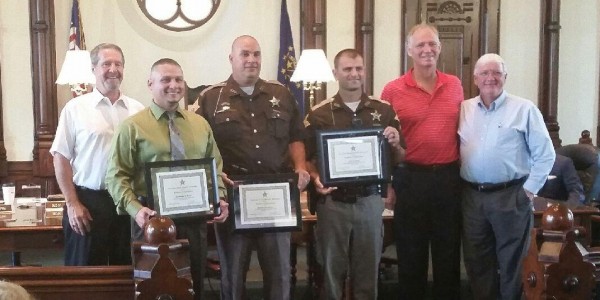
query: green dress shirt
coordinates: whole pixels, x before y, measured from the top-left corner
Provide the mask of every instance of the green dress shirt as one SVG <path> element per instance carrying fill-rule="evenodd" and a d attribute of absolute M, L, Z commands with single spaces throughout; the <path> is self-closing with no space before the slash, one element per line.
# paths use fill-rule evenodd
<path fill-rule="evenodd" d="M 122 215 L 126 213 L 134 217 L 143 206 L 138 200 L 138 196 L 147 196 L 144 172 L 145 162 L 167 161 L 171 160 L 168 121 L 168 117 L 165 111 L 153 102 L 149 107 L 123 121 L 113 138 L 106 177 L 106 186 L 117 207 L 117 212 Z M 222 170 L 222 158 L 214 139 L 212 130 L 206 120 L 192 112 L 186 110 L 178 109 L 176 115 L 175 122 L 183 142 L 187 159 L 197 159 L 215 157 L 218 175 Z M 225 199 L 225 187 L 220 176 L 217 176 L 218 180 L 219 196 Z"/>

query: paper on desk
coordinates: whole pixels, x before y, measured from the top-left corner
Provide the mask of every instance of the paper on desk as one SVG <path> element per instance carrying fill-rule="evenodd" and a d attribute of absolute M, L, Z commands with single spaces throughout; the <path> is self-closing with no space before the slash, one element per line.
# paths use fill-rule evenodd
<path fill-rule="evenodd" d="M 47 202 L 47 199 L 45 198 L 26 197 L 25 197 L 16 197 L 15 200 L 17 204 L 39 203 L 43 203 Z"/>

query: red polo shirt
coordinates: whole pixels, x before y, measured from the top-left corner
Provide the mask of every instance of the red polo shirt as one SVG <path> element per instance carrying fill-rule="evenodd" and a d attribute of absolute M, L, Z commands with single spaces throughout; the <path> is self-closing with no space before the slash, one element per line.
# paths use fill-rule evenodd
<path fill-rule="evenodd" d="M 431 94 L 419 87 L 413 77 L 412 68 L 408 73 L 390 82 L 385 86 L 381 95 L 381 99 L 389 101 L 400 120 L 401 130 L 406 143 L 406 162 L 425 165 L 450 163 L 459 159 L 457 130 L 460 110 L 460 104 L 464 99 L 463 91 L 460 80 L 455 76 L 437 71 L 437 82 L 434 90 Z"/>

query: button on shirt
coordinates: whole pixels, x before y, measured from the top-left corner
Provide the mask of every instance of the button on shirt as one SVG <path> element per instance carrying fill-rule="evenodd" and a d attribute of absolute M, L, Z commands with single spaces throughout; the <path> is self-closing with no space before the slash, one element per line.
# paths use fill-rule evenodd
<path fill-rule="evenodd" d="M 533 193 L 537 193 L 544 184 L 553 164 L 555 156 L 553 146 L 541 114 L 537 108 L 531 101 L 503 92 L 496 100 L 492 102 L 488 110 L 479 96 L 462 102 L 459 126 L 461 166 L 461 176 L 465 181 L 484 183 L 500 183 L 528 176 L 523 188 Z"/>
<path fill-rule="evenodd" d="M 119 124 L 125 119 L 143 109 L 144 107 L 140 102 L 123 95 L 113 104 L 95 88 L 92 92 L 72 99 L 66 104 L 60 116 L 55 138 L 50 150 L 51 155 L 59 153 L 69 160 L 72 167 L 74 184 L 96 190 L 105 189 L 105 177 L 107 166 L 107 160 L 113 135 Z"/>

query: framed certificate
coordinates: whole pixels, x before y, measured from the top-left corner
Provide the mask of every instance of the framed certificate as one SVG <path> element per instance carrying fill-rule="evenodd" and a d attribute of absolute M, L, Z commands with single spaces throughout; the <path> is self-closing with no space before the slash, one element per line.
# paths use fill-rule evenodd
<path fill-rule="evenodd" d="M 300 193 L 297 186 L 297 174 L 290 174 L 255 175 L 233 176 L 229 178 L 234 182 L 233 186 L 228 187 L 229 209 L 234 231 L 239 232 L 256 231 L 265 232 L 288 231 L 298 231 L 302 229 L 302 214 L 300 204 Z"/>
<path fill-rule="evenodd" d="M 383 135 L 383 128 L 377 127 L 372 128 L 337 130 L 321 130 L 316 132 L 318 156 L 318 163 L 321 183 L 325 186 L 331 186 L 355 184 L 365 184 L 389 182 L 391 178 L 391 168 L 389 144 Z"/>
<path fill-rule="evenodd" d="M 220 214 L 217 178 L 216 163 L 214 157 L 204 159 L 196 159 L 173 161 L 150 162 L 145 164 L 145 175 L 148 199 L 146 203 L 160 215 L 169 217 L 173 219 L 192 217 L 211 217 Z"/>

